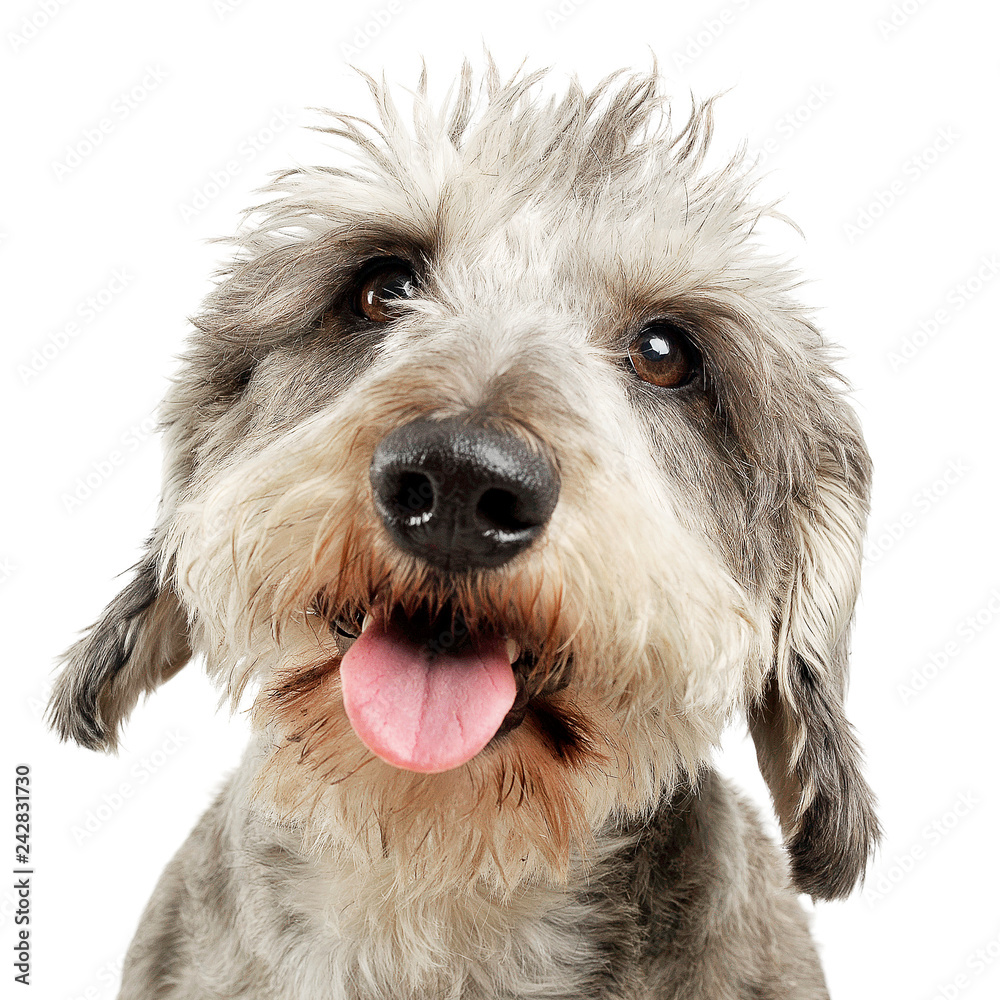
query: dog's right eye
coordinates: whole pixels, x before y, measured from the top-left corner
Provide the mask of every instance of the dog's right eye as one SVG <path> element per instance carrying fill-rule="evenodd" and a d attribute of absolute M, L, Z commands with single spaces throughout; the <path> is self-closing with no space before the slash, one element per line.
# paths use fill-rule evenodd
<path fill-rule="evenodd" d="M 698 371 L 700 356 L 684 330 L 679 325 L 668 320 L 658 320 L 645 327 L 633 341 L 629 349 L 629 360 L 636 375 L 644 381 L 663 388 L 678 388 L 690 382 Z"/>
<path fill-rule="evenodd" d="M 357 314 L 373 322 L 382 323 L 391 322 L 398 314 L 397 306 L 400 300 L 411 298 L 416 292 L 416 279 L 412 268 L 406 261 L 396 258 L 380 258 L 364 266 L 359 273 L 355 283 L 352 306 Z"/>

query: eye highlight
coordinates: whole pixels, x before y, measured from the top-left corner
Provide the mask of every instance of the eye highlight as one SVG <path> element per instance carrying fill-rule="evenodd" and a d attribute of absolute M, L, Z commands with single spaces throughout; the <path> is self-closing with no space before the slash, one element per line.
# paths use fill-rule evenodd
<path fill-rule="evenodd" d="M 396 307 L 400 300 L 412 298 L 416 291 L 416 279 L 413 269 L 409 263 L 399 258 L 386 257 L 374 260 L 362 267 L 356 278 L 351 302 L 353 311 L 371 322 L 382 323 L 391 322 L 398 314 Z"/>
<path fill-rule="evenodd" d="M 629 349 L 629 360 L 637 376 L 644 381 L 663 388 L 676 388 L 689 383 L 699 369 L 700 355 L 682 328 L 668 320 L 658 320 L 647 325 L 633 340 Z"/>

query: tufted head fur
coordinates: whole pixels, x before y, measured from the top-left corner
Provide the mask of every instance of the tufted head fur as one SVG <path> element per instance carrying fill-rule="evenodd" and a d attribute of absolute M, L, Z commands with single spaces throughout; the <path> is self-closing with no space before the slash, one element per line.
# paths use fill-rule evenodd
<path fill-rule="evenodd" d="M 339 165 L 294 169 L 275 179 L 203 310 L 162 413 L 168 455 L 159 521 L 134 579 L 68 655 L 50 709 L 59 734 L 94 748 L 114 749 L 120 726 L 136 702 L 198 653 L 234 701 L 253 689 L 255 808 L 367 863 L 377 857 L 451 881 L 481 878 L 505 888 L 561 873 L 610 819 L 643 815 L 669 786 L 697 776 L 732 713 L 745 712 L 782 826 L 797 886 L 819 897 L 843 896 L 860 876 L 878 830 L 844 707 L 849 627 L 857 591 L 870 471 L 865 447 L 823 339 L 791 292 L 797 275 L 757 246 L 757 222 L 775 210 L 755 197 L 753 168 L 741 156 L 710 170 L 711 101 L 676 124 L 654 74 L 610 77 L 589 93 L 573 82 L 559 100 L 540 96 L 541 72 L 502 81 L 492 63 L 479 86 L 468 66 L 443 107 L 432 105 L 422 77 L 407 122 L 383 83 L 369 81 L 377 112 L 372 123 L 332 113 L 324 130 L 341 143 Z M 362 619 L 385 608 L 445 613 L 515 640 L 525 713 L 467 764 L 439 774 L 416 774 L 379 760 L 356 736 L 344 712 L 337 669 Z M 502 567 L 444 571 L 396 546 L 374 509 L 369 473 L 374 451 L 392 430 L 420 419 L 478 421 L 518 437 L 558 468 L 560 499 L 540 539 Z M 630 360 L 630 344 L 654 321 L 681 332 L 700 361 L 691 381 L 670 389 L 640 379 Z M 386 323 L 372 323 L 353 308 L 360 273 L 379 257 L 405 262 L 415 286 Z"/>

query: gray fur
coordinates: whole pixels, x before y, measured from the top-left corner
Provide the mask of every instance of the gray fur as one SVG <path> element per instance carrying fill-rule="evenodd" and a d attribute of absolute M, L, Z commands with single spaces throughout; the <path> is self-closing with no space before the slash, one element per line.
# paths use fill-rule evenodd
<path fill-rule="evenodd" d="M 606 1000 L 816 1000 L 828 996 L 795 891 L 840 898 L 857 884 L 879 832 L 856 741 L 844 714 L 849 639 L 870 485 L 869 457 L 821 335 L 792 295 L 796 274 L 759 252 L 757 224 L 775 208 L 755 201 L 753 169 L 740 157 L 710 172 L 711 101 L 675 129 L 655 74 L 612 77 L 588 94 L 574 81 L 560 101 L 539 98 L 540 73 L 502 81 L 490 63 L 478 97 L 467 66 L 446 109 L 431 107 L 422 78 L 408 126 L 384 86 L 370 80 L 378 116 L 372 125 L 338 114 L 326 132 L 346 145 L 348 163 L 280 175 L 206 304 L 163 410 L 167 455 L 161 514 L 147 560 L 87 636 L 68 653 L 50 710 L 55 729 L 91 748 L 110 748 L 133 705 L 198 652 L 233 699 L 255 688 L 255 738 L 243 764 L 165 872 L 126 960 L 122 1000 L 376 1000 L 594 997 Z M 560 679 L 525 727 L 515 729 L 455 773 L 411 779 L 365 754 L 342 720 L 331 622 L 433 588 L 451 588 L 523 644 L 558 647 Z M 563 484 L 549 534 L 508 568 L 451 579 L 394 550 L 376 522 L 366 472 L 377 440 L 409 420 L 473 418 L 496 422 L 552 457 Z M 728 717 L 745 711 L 785 839 L 788 860 L 767 842 L 753 813 L 711 769 L 711 751 Z M 650 320 L 665 317 L 689 334 L 704 362 L 692 384 L 668 391 L 638 379 L 626 362 L 629 340 Z M 375 256 L 401 257 L 414 267 L 421 290 L 392 323 L 373 328 L 350 311 L 351 287 L 360 266 Z"/>
<path fill-rule="evenodd" d="M 134 568 L 134 576 L 85 636 L 66 653 L 66 668 L 56 684 L 49 710 L 50 721 L 63 739 L 72 739 L 91 749 L 116 749 L 119 726 L 143 694 L 148 694 L 180 669 L 190 659 L 186 615 L 171 587 L 160 587 L 155 559 L 149 557 Z"/>
<path fill-rule="evenodd" d="M 803 912 L 788 884 L 784 862 L 762 832 L 752 808 L 710 770 L 695 785 L 667 793 L 651 817 L 603 832 L 606 841 L 620 845 L 543 909 L 511 943 L 514 971 L 495 968 L 472 953 L 462 953 L 419 991 L 350 964 L 342 984 L 324 993 L 311 977 L 335 976 L 343 942 L 317 922 L 315 911 L 298 900 L 295 885 L 313 883 L 322 892 L 324 871 L 292 833 L 261 830 L 237 778 L 231 780 L 162 876 L 127 957 L 121 1000 L 263 997 L 287 1000 L 302 996 L 334 996 L 352 1000 L 432 1000 L 444 996 L 489 1000 L 496 997 L 546 997 L 550 1000 L 643 1000 L 654 997 L 705 997 L 714 1000 L 829 1000 Z M 537 980 L 535 986 L 498 993 L 493 983 Z M 306 950 L 320 960 L 302 958 Z"/>

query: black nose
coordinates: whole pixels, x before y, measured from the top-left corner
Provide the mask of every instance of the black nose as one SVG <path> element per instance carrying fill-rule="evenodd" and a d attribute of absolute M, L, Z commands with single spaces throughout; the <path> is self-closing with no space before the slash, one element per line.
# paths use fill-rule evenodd
<path fill-rule="evenodd" d="M 545 527 L 556 505 L 559 491 L 558 475 L 551 462 L 514 434 L 453 419 L 437 421 L 418 420 L 397 428 L 383 439 L 374 452 L 370 470 L 376 508 L 387 530 L 400 547 L 439 567 L 454 571 L 499 566 L 529 546 Z"/>

